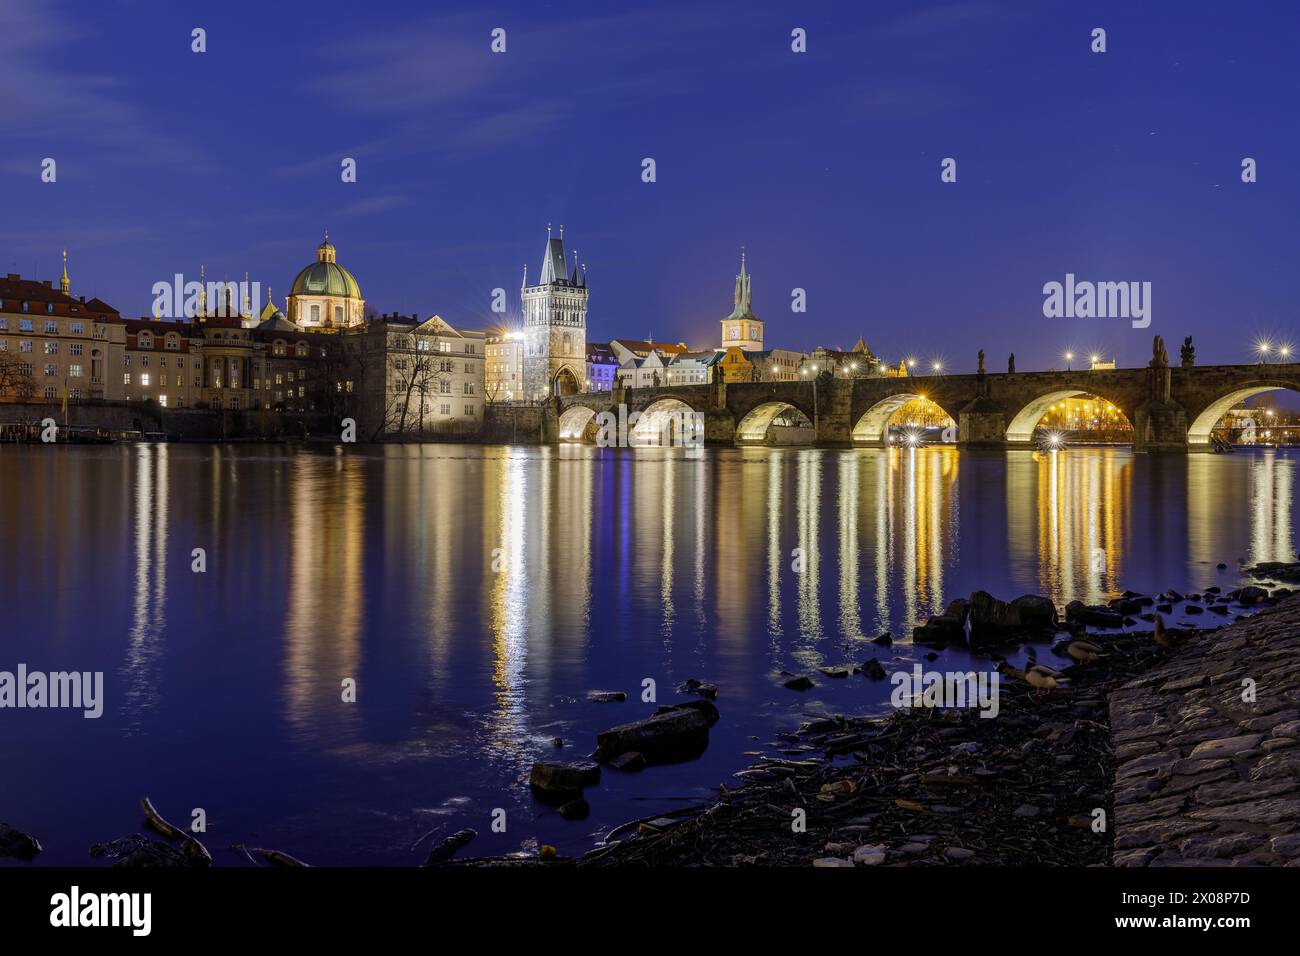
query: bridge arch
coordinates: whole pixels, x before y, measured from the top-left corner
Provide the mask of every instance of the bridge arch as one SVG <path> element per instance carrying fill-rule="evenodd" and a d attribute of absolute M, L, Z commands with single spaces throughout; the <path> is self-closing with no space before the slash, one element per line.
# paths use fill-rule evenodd
<path fill-rule="evenodd" d="M 931 395 L 919 392 L 900 391 L 880 399 L 861 413 L 852 428 L 851 441 L 855 444 L 879 444 L 884 441 L 885 433 L 891 419 L 898 411 L 911 402 L 917 400 L 926 400 L 934 403 L 955 422 L 956 418 L 949 409 Z"/>
<path fill-rule="evenodd" d="M 737 444 L 762 444 L 767 442 L 770 428 L 780 418 L 797 416 L 811 431 L 813 424 L 812 416 L 798 405 L 793 403 L 779 400 L 770 400 L 758 403 L 748 410 L 737 423 L 735 431 L 735 440 Z"/>
<path fill-rule="evenodd" d="M 1300 383 L 1262 383 L 1241 386 L 1210 402 L 1188 425 L 1187 444 L 1192 447 L 1209 445 L 1212 431 L 1227 412 L 1240 403 L 1254 396 L 1272 391 L 1288 389 L 1300 392 Z"/>
<path fill-rule="evenodd" d="M 1073 387 L 1064 387 L 1045 392 L 1032 399 L 1022 406 L 1007 425 L 1006 432 L 1006 442 L 1024 444 L 1032 442 L 1036 427 L 1053 405 L 1066 399 L 1084 396 L 1094 396 L 1119 411 L 1130 426 L 1132 421 L 1129 411 L 1118 402 L 1092 389 Z"/>
<path fill-rule="evenodd" d="M 702 432 L 697 435 L 693 433 L 697 419 L 695 410 L 686 402 L 674 396 L 660 396 L 651 401 L 640 413 L 635 423 L 629 430 L 629 442 L 637 446 L 678 446 L 692 442 L 703 443 Z"/>
<path fill-rule="evenodd" d="M 591 430 L 595 423 L 596 411 L 588 406 L 577 404 L 568 406 L 559 416 L 558 428 L 560 442 L 587 442 L 594 441 L 594 435 Z"/>

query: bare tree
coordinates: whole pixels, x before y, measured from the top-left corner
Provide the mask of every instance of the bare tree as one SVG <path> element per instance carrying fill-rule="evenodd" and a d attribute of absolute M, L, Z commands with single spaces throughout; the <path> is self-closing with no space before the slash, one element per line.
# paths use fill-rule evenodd
<path fill-rule="evenodd" d="M 32 365 L 7 352 L 2 352 L 0 356 L 0 398 L 12 400 L 30 400 L 35 394 Z"/>
<path fill-rule="evenodd" d="M 426 433 L 426 418 L 431 414 L 431 404 L 439 395 L 447 394 L 450 401 L 449 385 L 454 368 L 452 357 L 436 351 L 437 335 L 415 331 L 385 331 L 379 334 L 366 334 L 356 355 L 358 360 L 358 377 L 373 402 L 377 403 L 372 441 L 387 436 L 399 437 Z"/>

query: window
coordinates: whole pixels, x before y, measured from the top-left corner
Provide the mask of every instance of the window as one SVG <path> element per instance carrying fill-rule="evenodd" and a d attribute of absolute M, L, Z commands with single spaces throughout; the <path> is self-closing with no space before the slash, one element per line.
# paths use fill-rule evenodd
<path fill-rule="evenodd" d="M 466 354 L 475 354 L 476 346 L 472 343 L 468 343 L 465 348 Z"/>
<path fill-rule="evenodd" d="M 232 397 L 230 400 L 230 408 L 233 410 L 239 410 L 240 406 L 240 399 L 237 397 Z"/>
<path fill-rule="evenodd" d="M 175 351 L 179 349 L 179 338 L 173 333 L 168 333 L 165 339 L 165 349 Z"/>
<path fill-rule="evenodd" d="M 20 352 L 25 353 L 33 353 L 33 342 L 29 340 L 20 341 Z"/>
<path fill-rule="evenodd" d="M 474 406 L 470 405 L 464 405 L 464 414 L 468 417 L 473 417 L 474 413 Z"/>
<path fill-rule="evenodd" d="M 0 352 L 7 351 L 8 349 L 8 340 L 4 339 L 0 339 Z"/>
<path fill-rule="evenodd" d="M 149 367 L 149 355 L 142 355 L 140 363 L 142 367 Z"/>
<path fill-rule="evenodd" d="M 300 342 L 296 344 L 295 353 L 297 357 L 306 357 L 308 353 L 308 347 L 305 342 Z"/>
<path fill-rule="evenodd" d="M 21 308 L 24 313 L 30 312 L 29 304 L 26 300 L 21 303 Z M 28 319 L 24 321 L 29 321 Z"/>
<path fill-rule="evenodd" d="M 20 319 L 20 324 L 19 331 L 30 332 L 34 331 L 33 321 L 29 319 Z"/>
<path fill-rule="evenodd" d="M 83 397 L 81 388 L 72 388 L 69 392 L 69 398 L 75 400 L 79 400 Z"/>
<path fill-rule="evenodd" d="M 167 397 L 165 394 L 160 394 L 158 398 L 159 405 L 164 408 L 168 406 Z"/>
<path fill-rule="evenodd" d="M 468 395 L 474 395 L 474 386 L 472 382 L 465 382 L 463 386 L 463 394 Z"/>
<path fill-rule="evenodd" d="M 7 318 L 0 318 L 0 331 L 8 331 L 9 326 Z"/>
<path fill-rule="evenodd" d="M 159 360 L 160 367 L 167 367 L 167 360 L 166 356 L 162 356 Z"/>
<path fill-rule="evenodd" d="M 53 355 L 58 354 L 59 348 L 59 342 L 47 342 L 44 343 L 44 353 L 47 355 Z"/>
<path fill-rule="evenodd" d="M 310 319 L 313 324 L 319 324 L 320 320 L 320 307 L 317 303 L 310 306 Z"/>
<path fill-rule="evenodd" d="M 343 310 L 341 306 L 335 306 L 334 312 L 335 316 L 334 320 L 337 325 L 343 325 Z"/>
<path fill-rule="evenodd" d="M 44 391 L 44 397 L 47 399 L 53 399 L 57 398 L 57 389 L 53 386 L 47 386 Z"/>
<path fill-rule="evenodd" d="M 438 351 L 446 353 L 451 351 L 451 347 L 450 342 L 444 340 L 438 342 Z"/>
<path fill-rule="evenodd" d="M 443 394 L 451 394 L 451 385 L 450 381 L 444 380 L 440 382 L 440 392 Z"/>
<path fill-rule="evenodd" d="M 44 373 L 46 377 L 55 377 L 58 373 L 58 368 L 56 364 L 48 363 L 44 367 Z"/>
<path fill-rule="evenodd" d="M 282 356 L 286 354 L 286 344 L 281 340 L 276 340 L 273 345 L 273 354 L 277 356 Z"/>
<path fill-rule="evenodd" d="M 84 347 L 81 343 L 74 343 L 70 345 L 70 354 L 74 356 L 82 356 Z"/>
<path fill-rule="evenodd" d="M 59 330 L 58 322 L 53 321 L 46 321 L 43 327 L 45 334 L 58 334 Z"/>
<path fill-rule="evenodd" d="M 150 375 L 147 373 L 142 373 L 140 377 L 140 384 L 144 387 L 149 387 L 150 383 Z"/>
<path fill-rule="evenodd" d="M 153 345 L 152 336 L 150 332 L 142 332 L 137 336 L 138 347 L 141 349 L 152 349 Z"/>
<path fill-rule="evenodd" d="M 131 364 L 131 356 L 129 353 L 124 355 L 124 367 L 129 367 Z"/>
<path fill-rule="evenodd" d="M 46 302 L 46 308 L 47 314 L 53 314 L 54 310 L 54 304 L 51 302 Z"/>
<path fill-rule="evenodd" d="M 77 335 L 84 334 L 84 324 L 81 322 L 73 322 L 70 326 L 70 334 Z"/>
<path fill-rule="evenodd" d="M 127 372 L 128 373 L 124 373 L 124 384 L 129 386 L 131 383 L 131 373 Z"/>
<path fill-rule="evenodd" d="M 450 404 L 440 404 L 440 414 L 447 416 L 451 415 L 451 408 Z"/>
<path fill-rule="evenodd" d="M 79 364 L 74 364 L 69 366 L 68 373 L 70 377 L 79 378 L 83 376 L 83 367 Z"/>

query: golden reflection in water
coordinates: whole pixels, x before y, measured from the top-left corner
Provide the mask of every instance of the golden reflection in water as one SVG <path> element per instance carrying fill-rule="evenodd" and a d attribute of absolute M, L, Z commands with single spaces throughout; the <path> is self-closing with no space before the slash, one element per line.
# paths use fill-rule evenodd
<path fill-rule="evenodd" d="M 800 640 L 808 646 L 822 637 L 819 591 L 820 569 L 820 530 L 822 467 L 822 452 L 813 449 L 797 452 L 795 498 L 797 546 L 803 570 L 795 576 L 797 584 L 796 593 Z M 815 665 L 820 661 L 804 661 Z"/>
<path fill-rule="evenodd" d="M 888 568 L 901 577 L 905 621 L 912 622 L 944 610 L 944 564 L 951 556 L 945 551 L 945 542 L 954 539 L 954 524 L 957 519 L 957 499 L 958 453 L 955 448 L 945 446 L 922 448 L 888 448 L 885 454 L 888 469 L 886 480 L 882 483 L 889 519 L 885 532 L 889 545 Z M 878 585 L 883 593 L 888 588 L 889 574 Z M 883 608 L 882 619 L 888 620 L 887 608 Z"/>
<path fill-rule="evenodd" d="M 860 566 L 858 532 L 859 455 L 851 451 L 838 454 L 838 506 L 837 517 L 839 541 L 839 557 L 840 633 L 847 638 L 862 637 L 859 598 L 859 580 Z"/>
<path fill-rule="evenodd" d="M 1250 471 L 1251 517 L 1251 552 L 1248 563 L 1253 564 L 1265 561 L 1294 561 L 1295 557 L 1292 535 L 1292 504 L 1294 488 L 1294 459 L 1280 455 L 1273 449 L 1268 449 L 1252 461 Z"/>
<path fill-rule="evenodd" d="M 694 589 L 694 602 L 698 636 L 702 638 L 709 632 L 706 608 L 706 554 L 708 527 L 707 477 L 709 473 L 707 462 L 703 459 L 691 459 L 691 475 L 694 491 L 694 528 L 695 534 Z"/>
<path fill-rule="evenodd" d="M 876 583 L 877 627 L 887 627 L 890 620 L 890 579 L 893 560 L 893 544 L 891 534 L 893 526 L 893 511 L 890 505 L 890 493 L 892 486 L 892 462 L 895 456 L 895 448 L 863 451 L 862 454 L 873 454 L 874 468 L 874 564 L 876 572 Z"/>
<path fill-rule="evenodd" d="M 157 701 L 157 678 L 153 665 L 161 651 L 161 641 L 166 622 L 168 521 L 170 512 L 168 477 L 168 446 L 164 443 L 139 443 L 135 450 L 134 534 L 133 539 L 135 563 L 132 624 L 123 666 L 125 686 L 124 703 L 128 734 L 138 729 L 141 716 Z"/>
<path fill-rule="evenodd" d="M 485 489 L 485 500 L 496 504 L 495 536 L 489 533 L 487 553 L 491 556 L 490 626 L 492 635 L 494 704 L 487 727 L 495 751 L 513 753 L 525 739 L 527 714 L 524 686 L 524 670 L 528 652 L 527 623 L 529 602 L 527 549 L 526 545 L 528 486 L 528 463 L 520 455 L 507 453 L 507 457 L 484 470 L 485 479 L 496 478 L 497 489 Z"/>
<path fill-rule="evenodd" d="M 1034 567 L 1039 591 L 1059 604 L 1078 599 L 1088 603 L 1101 603 L 1123 578 L 1124 545 L 1123 530 L 1131 527 L 1133 463 L 1129 452 L 1106 448 L 1091 454 L 1073 455 L 1070 451 L 1012 452 L 1007 455 L 1007 537 L 1014 564 Z"/>
<path fill-rule="evenodd" d="M 661 476 L 661 522 L 662 526 L 660 595 L 662 610 L 661 635 L 665 642 L 667 650 L 672 638 L 675 613 L 673 598 L 674 529 L 675 509 L 675 458 L 670 455 L 662 461 Z"/>
<path fill-rule="evenodd" d="M 289 501 L 289 588 L 285 625 L 286 716 L 290 724 L 306 732 L 314 721 L 327 721 L 336 735 L 340 727 L 356 728 L 359 710 L 366 697 L 360 682 L 360 639 L 365 589 L 363 553 L 366 499 L 365 461 L 344 456 L 331 460 L 300 452 L 294 456 L 290 469 L 290 485 L 295 490 Z M 342 703 L 342 682 L 346 677 L 358 680 L 357 703 Z"/>
<path fill-rule="evenodd" d="M 783 559 L 780 539 L 785 455 L 775 450 L 768 454 L 766 511 L 768 581 L 768 631 L 773 651 L 777 652 L 782 635 L 781 618 L 780 578 Z"/>

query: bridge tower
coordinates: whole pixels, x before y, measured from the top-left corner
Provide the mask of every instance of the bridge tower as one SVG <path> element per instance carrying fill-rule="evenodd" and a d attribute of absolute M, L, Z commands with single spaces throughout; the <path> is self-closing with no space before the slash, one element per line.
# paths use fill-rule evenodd
<path fill-rule="evenodd" d="M 563 241 L 563 224 L 558 238 L 552 237 L 548 224 L 548 236 L 539 282 L 529 286 L 526 267 L 521 288 L 525 348 L 523 376 L 525 397 L 530 400 L 586 391 L 586 320 L 588 293 L 585 266 L 580 271 L 576 250 L 573 255 L 572 273 L 568 272 Z"/>

